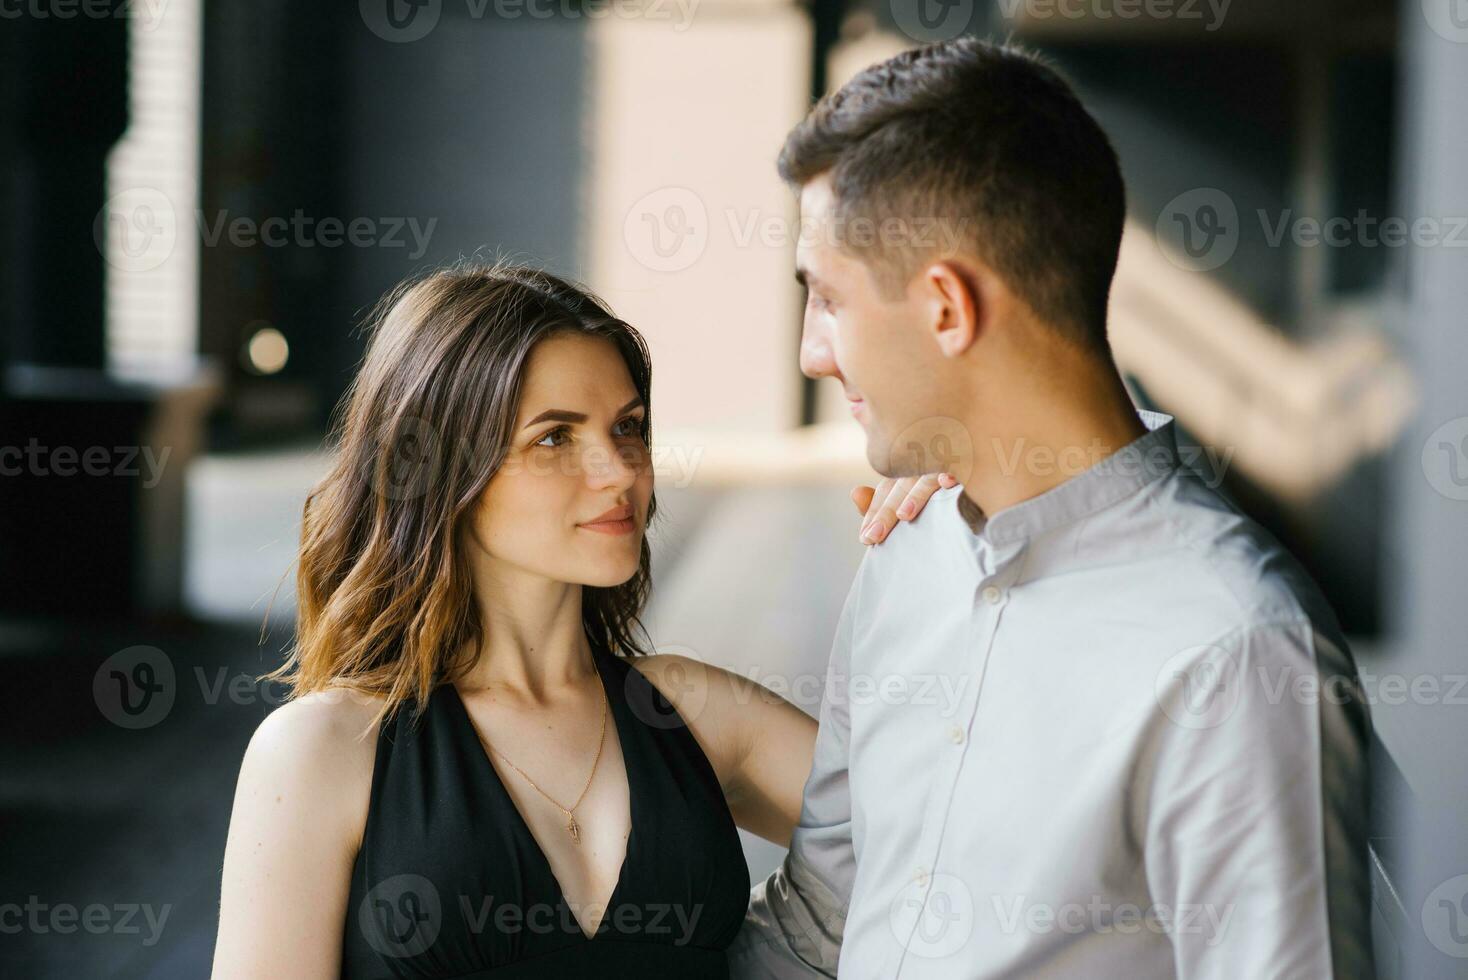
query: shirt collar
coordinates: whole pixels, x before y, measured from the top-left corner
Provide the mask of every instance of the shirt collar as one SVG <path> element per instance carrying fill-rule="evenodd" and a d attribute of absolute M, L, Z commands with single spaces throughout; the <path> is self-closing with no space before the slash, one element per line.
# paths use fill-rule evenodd
<path fill-rule="evenodd" d="M 987 519 L 979 533 L 995 545 L 1020 541 L 1067 525 L 1109 507 L 1177 469 L 1179 465 L 1174 418 L 1164 413 L 1138 409 L 1138 416 L 1149 431 L 1087 469 L 1039 495 L 999 511 Z"/>

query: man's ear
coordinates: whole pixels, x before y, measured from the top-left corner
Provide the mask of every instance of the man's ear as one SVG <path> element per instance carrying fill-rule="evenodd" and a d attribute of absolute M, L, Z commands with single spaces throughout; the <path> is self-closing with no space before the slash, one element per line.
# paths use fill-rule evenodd
<path fill-rule="evenodd" d="M 981 336 L 990 305 L 982 285 L 982 272 L 945 259 L 932 264 L 923 271 L 925 284 L 933 300 L 932 330 L 942 353 L 947 357 L 956 357 L 967 351 Z"/>

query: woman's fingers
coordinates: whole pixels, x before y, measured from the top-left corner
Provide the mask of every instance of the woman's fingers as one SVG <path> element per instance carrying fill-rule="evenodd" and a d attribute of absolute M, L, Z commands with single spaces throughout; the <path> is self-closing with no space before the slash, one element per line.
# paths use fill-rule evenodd
<path fill-rule="evenodd" d="M 909 520 L 917 516 L 927 504 L 929 499 L 941 487 L 940 474 L 930 473 L 922 476 L 915 481 L 897 510 L 898 519 Z"/>
<path fill-rule="evenodd" d="M 898 520 L 896 512 L 900 504 L 906 497 L 915 480 L 911 477 L 898 479 L 888 478 L 881 481 L 875 491 L 863 522 L 860 539 L 864 544 L 875 544 L 884 539 Z"/>
<path fill-rule="evenodd" d="M 881 543 L 899 520 L 910 520 L 919 515 L 935 491 L 957 485 L 957 480 L 947 473 L 931 473 L 919 477 L 885 478 L 874 488 L 863 486 L 855 488 L 852 493 L 852 500 L 863 514 L 859 540 L 867 544 Z"/>

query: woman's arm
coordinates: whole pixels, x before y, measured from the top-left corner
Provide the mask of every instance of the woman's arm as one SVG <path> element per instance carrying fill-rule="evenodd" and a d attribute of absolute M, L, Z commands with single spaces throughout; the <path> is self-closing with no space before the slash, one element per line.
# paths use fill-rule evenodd
<path fill-rule="evenodd" d="M 811 769 L 817 722 L 797 707 L 753 680 L 682 656 L 669 654 L 634 658 L 630 660 L 676 708 L 716 770 L 735 821 L 741 827 L 775 843 L 788 846 L 801 809 L 804 788 Z M 877 487 L 858 486 L 851 497 L 862 515 L 862 538 L 867 543 L 880 543 L 900 520 L 911 520 L 922 511 L 935 491 L 957 485 L 955 479 L 944 472 L 915 477 L 883 479 Z"/>
<path fill-rule="evenodd" d="M 775 843 L 787 846 L 800 812 L 803 789 L 810 772 L 817 722 L 798 708 L 751 679 L 679 655 L 661 654 L 629 659 L 679 712 L 715 769 L 737 825 Z"/>
<path fill-rule="evenodd" d="M 247 747 L 239 776 L 224 858 L 219 928 L 211 980 L 324 980 L 338 977 L 351 872 L 365 822 L 376 739 L 360 736 L 371 717 L 370 705 L 343 695 L 309 695 L 281 706 L 261 723 Z"/>

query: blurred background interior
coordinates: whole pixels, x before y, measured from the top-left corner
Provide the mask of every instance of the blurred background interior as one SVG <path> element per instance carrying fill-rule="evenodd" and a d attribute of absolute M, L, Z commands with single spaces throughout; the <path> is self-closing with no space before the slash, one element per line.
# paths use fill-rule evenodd
<path fill-rule="evenodd" d="M 0 974 L 21 977 L 199 977 L 208 974 L 233 781 L 246 740 L 281 692 L 253 684 L 290 642 L 299 508 L 330 457 L 325 428 L 363 350 L 360 316 L 401 277 L 464 256 L 512 256 L 585 281 L 646 335 L 653 351 L 661 524 L 654 532 L 657 586 L 647 624 L 657 645 L 752 674 L 815 712 L 832 628 L 862 548 L 847 490 L 871 476 L 836 386 L 803 380 L 795 360 L 803 297 L 791 274 L 796 204 L 773 170 L 780 141 L 817 95 L 901 48 L 966 31 L 1038 47 L 1072 78 L 1117 145 L 1130 192 L 1130 220 L 1113 296 L 1112 344 L 1139 403 L 1175 414 L 1206 471 L 1308 563 L 1344 622 L 1375 696 L 1374 936 L 1382 977 L 1459 976 L 1468 966 L 1468 810 L 1465 560 L 1468 549 L 1468 227 L 1468 9 L 1458 0 L 1221 0 L 1143 5 L 1125 0 L 376 0 L 324 5 L 267 0 L 25 0 L 0 18 L 0 420 L 0 608 L 3 863 L 0 906 L 41 906 L 40 927 L 0 916 Z M 141 724 L 116 710 L 107 663 L 145 646 L 169 705 Z M 56 928 L 46 908 L 169 907 L 162 930 Z M 756 877 L 779 862 L 780 849 L 746 837 Z"/>

